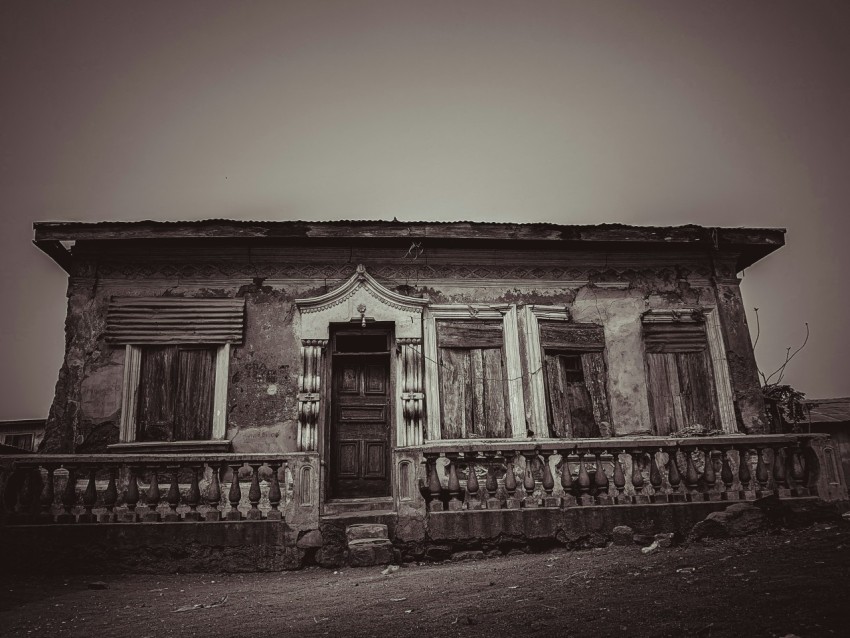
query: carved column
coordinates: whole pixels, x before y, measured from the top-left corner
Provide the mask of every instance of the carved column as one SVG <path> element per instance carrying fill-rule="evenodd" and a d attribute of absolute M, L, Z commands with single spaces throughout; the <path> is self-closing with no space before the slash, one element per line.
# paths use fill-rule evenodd
<path fill-rule="evenodd" d="M 299 378 L 298 411 L 299 424 L 297 442 L 299 451 L 313 451 L 317 449 L 317 436 L 320 405 L 320 389 L 324 359 L 323 355 L 327 340 L 319 339 L 304 339 L 302 343 L 302 372 Z"/>
<path fill-rule="evenodd" d="M 400 338 L 396 341 L 400 349 L 402 368 L 402 384 L 401 402 L 403 422 L 401 431 L 398 438 L 400 446 L 422 445 L 423 438 L 424 389 L 423 385 L 422 352 L 422 338 Z"/>

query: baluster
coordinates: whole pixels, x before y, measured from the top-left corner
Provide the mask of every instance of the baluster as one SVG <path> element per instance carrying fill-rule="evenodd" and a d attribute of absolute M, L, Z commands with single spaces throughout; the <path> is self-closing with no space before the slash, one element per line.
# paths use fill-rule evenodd
<path fill-rule="evenodd" d="M 516 509 L 520 507 L 520 500 L 515 495 L 517 486 L 516 477 L 514 469 L 514 460 L 515 456 L 509 453 L 505 455 L 506 467 L 506 473 L 504 483 L 506 494 L 506 508 L 511 509 Z"/>
<path fill-rule="evenodd" d="M 650 448 L 644 451 L 649 455 L 650 467 L 650 484 L 652 488 L 652 493 L 650 497 L 651 502 L 656 503 L 664 503 L 668 501 L 667 496 L 663 491 L 663 479 L 657 461 L 657 450 Z"/>
<path fill-rule="evenodd" d="M 127 486 L 124 493 L 124 499 L 127 509 L 126 511 L 122 513 L 120 518 L 121 522 L 137 522 L 139 518 L 138 512 L 135 511 L 140 497 L 137 481 L 137 468 L 131 466 L 127 466 Z"/>
<path fill-rule="evenodd" d="M 769 483 L 770 477 L 767 465 L 764 460 L 764 447 L 758 447 L 756 450 L 757 456 L 756 479 L 758 483 L 758 488 L 756 493 L 756 497 L 760 498 L 772 495 L 772 492 L 769 488 Z"/>
<path fill-rule="evenodd" d="M 239 480 L 239 471 L 243 464 L 241 463 L 234 463 L 230 465 L 232 476 L 231 484 L 228 495 L 228 500 L 230 504 L 231 508 L 226 515 L 226 520 L 234 521 L 238 521 L 242 519 L 242 514 L 238 509 L 242 495 Z"/>
<path fill-rule="evenodd" d="M 464 456 L 467 461 L 467 508 L 472 510 L 481 509 L 482 505 L 479 493 L 479 482 L 477 477 L 475 464 L 476 452 L 465 452 Z"/>
<path fill-rule="evenodd" d="M 780 446 L 773 446 L 773 453 L 774 457 L 773 462 L 773 476 L 777 495 L 781 498 L 788 498 L 792 495 L 786 472 L 786 465 L 782 447 Z"/>
<path fill-rule="evenodd" d="M 721 494 L 716 491 L 716 471 L 714 465 L 713 452 L 713 448 L 709 447 L 702 447 L 705 461 L 704 464 L 703 479 L 705 487 L 705 500 L 712 501 L 717 501 L 721 499 Z"/>
<path fill-rule="evenodd" d="M 563 507 L 569 507 L 574 506 L 578 503 L 573 493 L 574 485 L 568 458 L 571 450 L 561 450 L 562 455 L 560 481 L 562 490 L 561 501 Z"/>
<path fill-rule="evenodd" d="M 486 502 L 487 509 L 501 509 L 501 503 L 497 495 L 498 489 L 498 484 L 494 465 L 495 459 L 495 451 L 488 451 L 484 453 L 487 460 L 487 473 L 485 483 L 485 488 L 488 494 Z"/>
<path fill-rule="evenodd" d="M 179 475 L 180 465 L 166 467 L 170 469 L 171 479 L 168 491 L 166 495 L 166 500 L 170 510 L 164 514 L 162 518 L 164 522 L 180 522 L 180 517 L 178 511 L 181 496 L 179 486 Z"/>
<path fill-rule="evenodd" d="M 671 488 L 671 492 L 668 496 L 668 502 L 681 502 L 685 500 L 685 496 L 681 490 L 681 483 L 682 481 L 678 465 L 678 446 L 669 452 L 669 458 L 667 466 L 668 474 L 668 482 Z"/>
<path fill-rule="evenodd" d="M 444 511 L 444 504 L 442 500 L 442 486 L 439 477 L 437 467 L 438 454 L 427 454 L 426 459 L 428 470 L 428 481 L 429 479 L 428 489 L 430 496 L 430 500 L 428 504 L 429 511 Z"/>
<path fill-rule="evenodd" d="M 449 462 L 448 467 L 448 484 L 449 500 L 448 507 L 449 511 L 458 511 L 462 509 L 463 503 L 461 496 L 461 491 L 460 484 L 457 472 L 457 465 L 458 453 L 454 452 L 445 454 Z"/>
<path fill-rule="evenodd" d="M 110 478 L 103 498 L 105 508 L 104 512 L 100 514 L 98 520 L 102 523 L 112 523 L 117 522 L 117 516 L 114 509 L 118 499 L 117 480 L 118 468 L 114 466 L 110 466 L 108 470 Z"/>
<path fill-rule="evenodd" d="M 63 464 L 68 473 L 67 480 L 61 496 L 61 502 L 63 507 L 63 511 L 56 519 L 56 523 L 76 523 L 76 518 L 73 512 L 73 508 L 76 502 L 76 469 L 73 465 Z"/>
<path fill-rule="evenodd" d="M 724 491 L 722 496 L 723 500 L 738 500 L 739 496 L 738 492 L 732 489 L 734 478 L 729 458 L 729 452 L 731 448 L 721 450 L 721 480 L 724 486 Z"/>
<path fill-rule="evenodd" d="M 610 483 L 601 457 L 607 452 L 603 450 L 595 453 L 595 459 L 596 471 L 594 477 L 594 484 L 597 503 L 601 505 L 609 505 L 614 502 L 609 493 L 609 487 Z"/>
<path fill-rule="evenodd" d="M 268 465 L 271 471 L 271 481 L 268 494 L 270 509 L 266 517 L 269 520 L 283 520 L 283 515 L 279 508 L 282 499 L 282 495 L 279 482 L 279 477 L 278 473 L 282 463 L 279 461 L 270 461 Z"/>
<path fill-rule="evenodd" d="M 204 520 L 208 522 L 216 522 L 221 520 L 222 516 L 220 509 L 221 499 L 221 489 L 219 477 L 220 468 L 223 467 L 213 463 L 206 464 L 210 472 L 210 480 L 207 488 L 206 499 L 208 509 L 204 515 Z"/>
<path fill-rule="evenodd" d="M 261 499 L 261 492 L 259 478 L 259 470 L 262 464 L 256 463 L 249 463 L 249 466 L 252 470 L 252 478 L 248 496 L 250 505 L 250 509 L 246 518 L 249 520 L 262 520 L 262 513 L 259 508 L 259 503 Z"/>
<path fill-rule="evenodd" d="M 183 516 L 183 521 L 199 521 L 203 519 L 197 509 L 201 499 L 198 476 L 200 467 L 198 464 L 192 464 L 189 466 L 190 474 L 190 486 L 186 498 L 186 502 L 190 509 Z"/>
<path fill-rule="evenodd" d="M 584 461 L 585 451 L 576 451 L 579 459 L 579 471 L 577 479 L 578 487 L 580 493 L 579 502 L 582 505 L 594 505 L 594 500 L 590 493 L 591 481 Z"/>
<path fill-rule="evenodd" d="M 89 468 L 89 474 L 87 486 L 83 496 L 83 504 L 85 511 L 79 518 L 79 523 L 97 523 L 97 516 L 92 512 L 97 500 L 96 483 L 96 476 L 97 470 L 94 465 Z"/>
<path fill-rule="evenodd" d="M 741 498 L 747 500 L 751 500 L 755 499 L 755 491 L 752 482 L 752 476 L 749 463 L 749 450 L 745 448 L 741 448 L 738 452 L 739 456 L 738 473 L 741 490 Z"/>
<path fill-rule="evenodd" d="M 630 498 L 625 493 L 626 479 L 619 452 L 614 454 L 614 475 L 613 477 L 614 485 L 617 491 L 615 499 L 616 504 L 627 504 L 631 502 Z"/>
<path fill-rule="evenodd" d="M 560 498 L 553 495 L 555 483 L 550 464 L 550 459 L 553 453 L 549 451 L 542 451 L 543 472 L 542 477 L 542 485 L 545 495 L 543 498 L 543 507 L 560 507 Z"/>
<path fill-rule="evenodd" d="M 157 509 L 161 499 L 161 495 L 159 485 L 158 468 L 155 464 L 151 469 L 151 475 L 149 487 L 146 496 L 146 503 L 149 510 L 143 514 L 142 519 L 145 522 L 160 522 L 161 516 Z"/>
<path fill-rule="evenodd" d="M 632 466 L 631 482 L 634 489 L 634 495 L 633 499 L 635 504 L 642 504 L 649 503 L 650 499 L 646 492 L 645 481 L 641 470 L 641 466 L 643 459 L 643 451 L 631 452 Z"/>
<path fill-rule="evenodd" d="M 41 512 L 39 518 L 40 522 L 45 523 L 53 523 L 53 515 L 52 510 L 55 497 L 55 491 L 54 478 L 55 466 L 51 465 L 46 465 L 47 475 L 47 479 L 43 487 L 41 498 Z"/>
<path fill-rule="evenodd" d="M 18 483 L 13 515 L 13 522 L 20 524 L 29 524 L 32 520 L 32 511 L 34 502 L 36 502 L 41 493 L 41 487 L 39 484 L 37 493 L 34 478 L 34 474 L 38 472 L 40 478 L 40 473 L 37 467 L 22 467 L 14 469 L 15 475 L 20 478 Z"/>
<path fill-rule="evenodd" d="M 690 501 L 703 501 L 702 495 L 698 492 L 699 476 L 693 461 L 693 447 L 683 450 L 686 461 L 686 471 L 684 480 L 688 490 L 687 499 Z"/>
<path fill-rule="evenodd" d="M 803 465 L 802 450 L 798 443 L 795 447 L 791 449 L 788 460 L 789 464 L 789 472 L 794 484 L 792 490 L 793 496 L 809 496 L 809 491 L 805 482 L 805 473 Z"/>
<path fill-rule="evenodd" d="M 526 451 L 523 455 L 525 459 L 525 468 L 523 484 L 525 495 L 522 502 L 522 506 L 528 508 L 534 508 L 539 506 L 538 500 L 535 494 L 536 488 L 536 483 L 533 475 L 534 463 L 536 457 L 536 453 Z"/>

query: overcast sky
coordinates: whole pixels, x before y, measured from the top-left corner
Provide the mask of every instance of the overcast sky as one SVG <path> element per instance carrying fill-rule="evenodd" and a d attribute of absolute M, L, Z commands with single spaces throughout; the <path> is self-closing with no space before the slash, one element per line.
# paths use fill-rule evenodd
<path fill-rule="evenodd" d="M 850 395 L 847 282 L 850 271 L 850 1 L 621 2 L 323 1 L 12 2 L 0 1 L 0 295 L 1 418 L 46 417 L 63 354 L 66 276 L 31 244 L 33 222 L 38 220 L 341 219 L 455 220 L 787 227 L 787 246 L 746 271 L 743 286 L 747 308 L 760 307 L 762 333 L 756 356 L 765 372 L 780 366 L 787 346 L 800 344 L 808 320 L 812 339 L 789 367 L 786 380 L 813 397 Z"/>

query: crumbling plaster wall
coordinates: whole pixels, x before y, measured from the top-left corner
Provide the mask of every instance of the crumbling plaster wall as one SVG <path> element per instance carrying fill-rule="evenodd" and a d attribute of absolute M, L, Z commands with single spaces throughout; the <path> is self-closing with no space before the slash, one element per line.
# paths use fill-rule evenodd
<path fill-rule="evenodd" d="M 66 355 L 58 380 L 42 449 L 51 452 L 99 452 L 118 439 L 124 349 L 104 342 L 106 311 L 110 296 L 245 297 L 246 305 L 244 344 L 232 348 L 229 373 L 227 438 L 232 440 L 234 451 L 294 451 L 297 431 L 297 386 L 301 363 L 295 299 L 323 294 L 341 283 L 359 260 L 383 285 L 409 296 L 427 295 L 433 303 L 471 303 L 564 305 L 574 321 L 600 323 L 605 327 L 609 399 L 615 436 L 650 432 L 640 317 L 649 308 L 716 306 L 726 344 L 739 427 L 748 432 L 759 432 L 763 418 L 756 370 L 737 281 L 727 273 L 722 285 L 716 282 L 710 261 L 666 259 L 657 264 L 651 255 L 644 256 L 639 266 L 611 268 L 609 256 L 571 256 L 570 264 L 580 263 L 587 277 L 577 281 L 561 281 L 533 276 L 522 279 L 477 278 L 469 275 L 475 268 L 468 251 L 442 251 L 439 262 L 450 264 L 461 254 L 466 263 L 444 279 L 381 277 L 380 266 L 400 261 L 375 256 L 318 252 L 314 259 L 326 259 L 341 274 L 332 280 L 322 276 L 250 278 L 245 277 L 180 279 L 137 267 L 130 276 L 120 277 L 121 270 L 114 267 L 109 277 L 74 276 L 69 280 L 66 328 Z M 515 253 L 518 262 L 528 264 L 544 258 L 539 255 Z M 527 384 L 525 394 L 527 419 L 533 421 Z"/>

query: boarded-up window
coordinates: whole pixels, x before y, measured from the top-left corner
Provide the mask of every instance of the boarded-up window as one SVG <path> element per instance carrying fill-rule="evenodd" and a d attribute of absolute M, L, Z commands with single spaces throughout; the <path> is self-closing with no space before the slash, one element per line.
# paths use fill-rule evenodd
<path fill-rule="evenodd" d="M 136 421 L 139 441 L 148 441 L 206 440 L 211 438 L 215 360 L 215 348 L 176 346 L 144 346 L 142 350 Z"/>
<path fill-rule="evenodd" d="M 604 334 L 600 325 L 551 321 L 540 321 L 540 341 L 543 352 L 543 364 L 550 435 L 555 437 L 572 438 L 600 437 L 611 433 L 601 431 L 599 423 L 610 421 L 606 383 L 606 369 L 604 357 Z"/>
<path fill-rule="evenodd" d="M 508 436 L 511 430 L 508 386 L 503 344 L 502 325 L 501 321 L 438 321 L 436 325 L 438 356 L 442 438 L 500 438 Z"/>
<path fill-rule="evenodd" d="M 698 315 L 673 316 L 673 320 L 660 320 L 648 314 L 644 319 L 644 339 L 646 351 L 646 366 L 649 404 L 654 434 L 664 435 L 698 425 L 710 430 L 719 428 L 718 405 L 704 322 Z"/>

